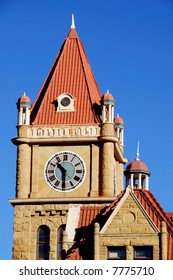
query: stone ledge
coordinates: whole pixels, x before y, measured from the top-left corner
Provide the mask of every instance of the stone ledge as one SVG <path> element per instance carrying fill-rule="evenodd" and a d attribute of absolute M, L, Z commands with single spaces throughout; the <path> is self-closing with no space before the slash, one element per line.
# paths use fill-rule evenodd
<path fill-rule="evenodd" d="M 9 199 L 9 202 L 13 205 L 28 205 L 33 204 L 37 205 L 45 203 L 44 204 L 50 203 L 48 204 L 57 203 L 65 204 L 74 203 L 84 203 L 88 204 L 93 203 L 110 203 L 114 201 L 115 197 L 74 197 L 70 197 L 68 198 L 27 198 Z"/>

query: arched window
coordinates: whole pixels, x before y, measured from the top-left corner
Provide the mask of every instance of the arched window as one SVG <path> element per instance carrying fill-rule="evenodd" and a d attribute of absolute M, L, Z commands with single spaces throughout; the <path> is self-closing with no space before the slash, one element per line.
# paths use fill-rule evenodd
<path fill-rule="evenodd" d="M 49 260 L 49 244 L 50 230 L 47 226 L 43 225 L 39 227 L 37 231 L 37 259 L 44 260 Z"/>
<path fill-rule="evenodd" d="M 64 224 L 59 227 L 57 235 L 58 235 L 57 242 L 57 256 L 58 260 L 62 260 L 63 258 L 63 250 L 62 246 L 63 238 L 63 233 L 65 230 L 65 224 Z"/>

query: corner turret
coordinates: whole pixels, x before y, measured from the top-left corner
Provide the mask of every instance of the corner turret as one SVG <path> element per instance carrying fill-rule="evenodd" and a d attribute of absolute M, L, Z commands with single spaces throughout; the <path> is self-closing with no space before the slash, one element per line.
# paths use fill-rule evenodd
<path fill-rule="evenodd" d="M 21 125 L 30 125 L 30 115 L 31 103 L 29 98 L 24 91 L 24 94 L 19 98 L 17 103 L 18 115 L 18 123 L 19 127 Z"/>
<path fill-rule="evenodd" d="M 107 91 L 102 97 L 101 104 L 102 102 L 102 122 L 104 123 L 108 122 L 109 123 L 113 123 L 114 117 L 114 99 L 112 95 L 113 94 L 110 94 L 108 90 Z"/>
<path fill-rule="evenodd" d="M 126 187 L 130 186 L 133 189 L 140 189 L 149 190 L 149 179 L 150 173 L 147 166 L 144 162 L 140 161 L 139 156 L 139 142 L 138 145 L 136 155 L 136 160 L 128 164 L 124 173 L 126 177 Z"/>
<path fill-rule="evenodd" d="M 120 143 L 123 147 L 124 145 L 124 122 L 123 120 L 119 115 L 118 113 L 117 115 L 114 119 L 114 126 L 117 138 L 120 140 Z"/>

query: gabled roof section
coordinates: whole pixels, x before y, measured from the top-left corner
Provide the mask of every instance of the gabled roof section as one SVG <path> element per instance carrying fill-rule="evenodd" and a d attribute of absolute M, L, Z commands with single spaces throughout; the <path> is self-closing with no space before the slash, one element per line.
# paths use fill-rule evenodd
<path fill-rule="evenodd" d="M 170 218 L 172 214 L 167 214 L 160 205 L 157 200 L 151 192 L 147 190 L 141 190 L 143 189 L 133 191 L 129 188 L 119 194 L 115 199 L 109 206 L 103 205 L 95 205 L 89 206 L 87 205 L 81 206 L 79 219 L 76 239 L 76 243 L 74 245 L 69 251 L 67 255 L 67 259 L 77 260 L 84 259 L 86 250 L 82 251 L 83 245 L 88 246 L 88 240 L 91 240 L 93 237 L 93 227 L 95 222 L 100 223 L 100 233 L 104 232 L 104 228 L 110 223 L 113 217 L 118 211 L 130 193 L 132 197 L 138 204 L 141 210 L 143 209 L 145 215 L 150 224 L 153 225 L 157 232 L 161 230 L 161 222 L 164 221 L 166 222 L 168 235 L 167 254 L 167 260 L 173 260 L 173 223 Z"/>
<path fill-rule="evenodd" d="M 167 255 L 167 259 L 169 260 L 173 260 L 173 223 L 169 216 L 160 205 L 157 200 L 151 192 L 146 190 L 134 190 L 135 196 L 136 196 L 146 211 L 155 224 L 160 231 L 161 227 L 161 221 L 165 221 L 167 225 L 168 239 L 167 238 L 168 242 L 167 247 L 168 248 Z"/>
<path fill-rule="evenodd" d="M 173 212 L 168 212 L 166 213 L 171 222 L 173 222 Z"/>
<path fill-rule="evenodd" d="M 159 203 L 152 193 L 150 191 L 146 190 L 134 190 L 134 193 L 146 211 L 152 219 L 159 230 L 160 230 L 161 225 L 161 221 L 165 221 L 167 224 L 168 229 L 171 229 L 173 232 L 173 223 L 169 218 L 169 217 L 162 207 L 161 207 Z"/>
<path fill-rule="evenodd" d="M 74 27 L 72 26 L 69 33 L 62 46 L 42 87 L 31 110 L 31 124 L 36 125 L 45 125 L 68 124 L 92 124 L 100 122 L 99 116 L 94 108 L 99 108 L 101 96 L 98 86 L 95 79 L 86 54 L 81 41 L 78 36 Z M 56 109 L 57 98 L 63 93 L 68 94 L 74 98 L 74 111 L 68 112 L 57 112 Z"/>

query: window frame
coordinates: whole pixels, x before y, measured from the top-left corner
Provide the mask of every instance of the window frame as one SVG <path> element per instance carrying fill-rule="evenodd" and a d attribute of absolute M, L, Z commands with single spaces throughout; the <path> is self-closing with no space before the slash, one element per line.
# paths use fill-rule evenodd
<path fill-rule="evenodd" d="M 37 242 L 36 259 L 39 260 L 49 260 L 50 246 L 50 231 L 49 227 L 45 225 L 41 225 L 37 230 Z M 45 235 L 44 237 L 45 241 L 41 241 L 40 238 L 41 240 L 41 234 L 40 236 L 41 231 L 42 230 Z M 40 249 L 41 246 L 39 245 L 43 245 L 44 250 L 42 252 Z"/>
<path fill-rule="evenodd" d="M 57 258 L 58 260 L 62 260 L 63 258 L 63 250 L 62 246 L 63 240 L 63 233 L 65 230 L 66 226 L 67 225 L 64 224 L 60 225 L 57 231 Z"/>
<path fill-rule="evenodd" d="M 134 246 L 133 249 L 133 259 L 136 260 L 153 260 L 153 246 L 147 245 L 149 246 Z M 144 250 L 145 251 L 146 249 L 146 254 L 139 256 L 136 255 L 138 249 L 138 251 L 142 250 L 140 251 Z M 149 255 L 147 252 L 147 251 L 150 253 Z"/>
<path fill-rule="evenodd" d="M 57 98 L 56 100 L 57 104 L 57 109 L 56 107 L 57 112 L 74 112 L 75 108 L 74 107 L 74 98 L 71 94 L 67 93 L 61 93 Z M 68 99 L 69 103 L 67 105 L 62 103 L 64 102 L 63 101 L 64 99 Z"/>
<path fill-rule="evenodd" d="M 126 260 L 126 246 L 108 246 L 107 249 L 107 260 Z M 118 253 L 119 252 L 121 252 L 125 255 L 122 257 L 117 257 L 119 256 L 115 257 L 111 257 L 110 254 L 111 249 L 116 251 L 117 249 L 117 255 Z"/>

